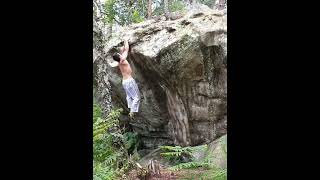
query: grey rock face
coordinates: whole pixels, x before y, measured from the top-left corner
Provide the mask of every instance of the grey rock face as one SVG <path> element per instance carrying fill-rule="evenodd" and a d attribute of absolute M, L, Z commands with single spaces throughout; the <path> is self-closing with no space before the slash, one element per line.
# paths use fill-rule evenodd
<path fill-rule="evenodd" d="M 223 136 L 216 140 L 212 142 L 208 145 L 208 149 L 205 154 L 205 158 L 209 158 L 214 165 L 214 166 L 218 168 L 225 169 L 227 168 L 227 135 L 223 135 Z"/>
<path fill-rule="evenodd" d="M 164 144 L 172 144 L 184 146 L 207 143 L 227 133 L 227 37 L 227 16 L 225 11 L 217 11 L 206 8 L 195 11 L 191 11 L 182 18 L 174 21 L 158 21 L 150 20 L 126 27 L 109 41 L 104 48 L 105 54 L 109 55 L 122 45 L 122 37 L 129 37 L 130 49 L 128 60 L 133 69 L 134 75 L 141 93 L 141 100 L 140 111 L 135 120 L 130 122 L 134 130 L 139 133 L 145 148 L 153 149 Z M 112 100 L 116 106 L 126 109 L 126 103 L 125 94 L 121 84 L 121 75 L 118 68 L 106 67 L 108 56 L 100 62 L 100 75 L 103 68 L 110 72 L 109 79 L 112 91 Z"/>

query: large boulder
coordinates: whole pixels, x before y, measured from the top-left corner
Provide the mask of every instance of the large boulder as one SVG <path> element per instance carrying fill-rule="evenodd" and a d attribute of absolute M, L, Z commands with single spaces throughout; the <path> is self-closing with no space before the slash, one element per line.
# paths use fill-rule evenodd
<path fill-rule="evenodd" d="M 208 8 L 199 8 L 190 11 L 182 18 L 172 21 L 159 21 L 151 20 L 125 27 L 120 31 L 105 45 L 104 50 L 106 59 L 100 67 L 106 67 L 111 73 L 109 77 L 112 93 L 112 101 L 115 106 L 121 107 L 127 110 L 125 94 L 121 84 L 121 75 L 118 68 L 113 68 L 104 66 L 110 58 L 110 54 L 118 50 L 122 43 L 122 37 L 129 37 L 130 51 L 128 58 L 134 72 L 133 76 L 139 87 L 141 94 L 141 100 L 140 111 L 134 121 L 130 121 L 134 131 L 138 132 L 143 144 L 143 148 L 154 149 L 160 145 L 171 144 L 184 146 L 208 143 L 217 138 L 227 133 L 226 127 L 227 123 L 227 16 L 226 11 L 219 11 Z"/>

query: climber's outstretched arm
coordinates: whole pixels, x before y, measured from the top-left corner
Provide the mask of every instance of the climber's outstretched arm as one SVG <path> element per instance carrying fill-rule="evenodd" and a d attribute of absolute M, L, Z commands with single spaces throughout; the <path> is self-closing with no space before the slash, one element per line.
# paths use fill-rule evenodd
<path fill-rule="evenodd" d="M 124 46 L 123 51 L 121 55 L 121 60 L 124 61 L 125 61 L 128 55 L 129 47 L 128 40 L 124 40 Z"/>

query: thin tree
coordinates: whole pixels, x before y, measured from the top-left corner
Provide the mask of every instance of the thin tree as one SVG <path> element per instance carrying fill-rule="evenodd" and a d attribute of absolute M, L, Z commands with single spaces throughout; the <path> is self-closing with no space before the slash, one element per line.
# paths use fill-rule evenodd
<path fill-rule="evenodd" d="M 152 0 L 149 0 L 148 3 L 148 19 L 150 19 L 152 14 Z"/>
<path fill-rule="evenodd" d="M 168 20 L 170 17 L 169 9 L 168 4 L 168 0 L 164 0 L 164 11 L 166 19 Z"/>
<path fill-rule="evenodd" d="M 192 5 L 194 1 L 195 0 L 184 0 L 187 5 Z"/>

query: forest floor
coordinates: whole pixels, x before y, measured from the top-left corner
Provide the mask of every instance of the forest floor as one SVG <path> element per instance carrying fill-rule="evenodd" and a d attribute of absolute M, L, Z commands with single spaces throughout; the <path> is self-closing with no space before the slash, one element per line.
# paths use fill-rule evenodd
<path fill-rule="evenodd" d="M 155 174 L 150 175 L 145 178 L 145 180 L 210 180 L 210 178 L 206 175 L 211 172 L 210 171 L 210 170 L 203 168 L 195 168 L 193 169 L 182 169 L 177 171 L 173 171 L 166 169 L 162 169 L 160 174 L 159 175 Z M 135 180 L 140 179 L 136 177 L 136 172 L 134 171 L 132 171 L 128 173 L 129 180 L 130 179 Z"/>
<path fill-rule="evenodd" d="M 173 173 L 175 178 L 178 180 L 207 180 L 205 176 L 204 175 L 211 171 L 204 168 L 195 168 L 193 169 L 184 169 L 177 171 L 168 171 L 166 172 L 172 173 Z M 163 171 L 165 172 L 167 171 Z"/>

